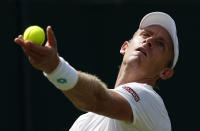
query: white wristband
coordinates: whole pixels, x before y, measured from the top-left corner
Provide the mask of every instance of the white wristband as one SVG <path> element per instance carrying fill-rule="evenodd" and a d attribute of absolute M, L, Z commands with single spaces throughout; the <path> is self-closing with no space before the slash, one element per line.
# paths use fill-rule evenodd
<path fill-rule="evenodd" d="M 57 88 L 61 90 L 66 90 L 64 91 L 72 89 L 74 87 L 78 80 L 78 74 L 76 70 L 71 66 L 70 66 L 68 62 L 66 61 L 61 57 L 59 57 L 60 61 L 59 65 L 57 67 L 52 73 L 48 74 L 47 75 L 44 71 L 43 73 L 48 79 L 50 82 L 54 84 Z"/>

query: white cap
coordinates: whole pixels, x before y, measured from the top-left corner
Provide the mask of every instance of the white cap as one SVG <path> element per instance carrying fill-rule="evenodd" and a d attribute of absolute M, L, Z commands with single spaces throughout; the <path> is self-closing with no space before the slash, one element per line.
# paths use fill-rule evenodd
<path fill-rule="evenodd" d="M 176 30 L 176 26 L 174 21 L 168 14 L 161 12 L 153 12 L 151 13 L 150 13 L 144 16 L 140 23 L 140 24 L 139 28 L 142 29 L 148 26 L 153 25 L 159 25 L 166 29 L 169 33 L 171 37 L 173 42 L 174 52 L 174 58 L 172 68 L 174 68 L 178 60 L 179 52 L 179 47 L 177 34 Z"/>

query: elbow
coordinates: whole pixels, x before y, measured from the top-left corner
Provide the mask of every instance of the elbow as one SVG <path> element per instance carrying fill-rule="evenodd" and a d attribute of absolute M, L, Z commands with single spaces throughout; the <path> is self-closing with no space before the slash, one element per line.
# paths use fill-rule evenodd
<path fill-rule="evenodd" d="M 97 103 L 99 103 L 95 101 L 97 100 L 93 100 L 93 102 L 80 102 L 80 101 L 76 103 L 73 103 L 75 107 L 79 110 L 89 112 L 95 112 L 96 106 Z"/>
<path fill-rule="evenodd" d="M 84 104 L 83 104 L 77 103 L 79 104 L 74 104 L 75 107 L 79 110 L 84 111 L 88 111 L 89 109 L 89 107 Z"/>
<path fill-rule="evenodd" d="M 80 104 L 79 102 L 79 105 L 76 105 L 76 109 L 77 108 L 80 110 L 88 112 L 93 112 L 98 114 L 99 113 L 104 109 L 101 109 L 105 106 L 104 105 L 103 103 L 107 101 L 105 100 L 104 100 L 99 97 L 95 97 L 92 102 Z"/>
<path fill-rule="evenodd" d="M 91 94 L 87 95 L 89 96 L 84 96 L 77 98 L 79 99 L 74 99 L 73 103 L 76 108 L 83 111 L 90 112 L 95 112 L 95 113 L 99 112 L 99 110 L 103 107 L 103 103 L 107 101 L 108 96 L 109 96 L 106 89 L 102 88 L 104 89 L 98 90 L 96 91 Z"/>

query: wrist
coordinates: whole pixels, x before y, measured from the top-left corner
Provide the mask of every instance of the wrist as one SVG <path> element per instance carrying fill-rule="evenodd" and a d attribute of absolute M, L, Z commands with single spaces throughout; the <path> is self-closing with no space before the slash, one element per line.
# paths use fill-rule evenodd
<path fill-rule="evenodd" d="M 45 72 L 47 74 L 51 74 L 52 73 L 58 68 L 60 63 L 60 59 L 59 56 L 57 56 L 55 61 L 51 63 L 53 64 L 49 65 L 48 64 L 48 68 L 42 71 Z"/>
<path fill-rule="evenodd" d="M 63 90 L 68 90 L 74 87 L 76 84 L 78 80 L 78 74 L 76 70 L 67 62 L 61 57 L 59 57 L 59 62 L 56 68 L 57 69 L 55 69 L 50 73 L 43 72 L 43 73 L 48 79 L 51 83 L 55 85 L 58 89 Z"/>

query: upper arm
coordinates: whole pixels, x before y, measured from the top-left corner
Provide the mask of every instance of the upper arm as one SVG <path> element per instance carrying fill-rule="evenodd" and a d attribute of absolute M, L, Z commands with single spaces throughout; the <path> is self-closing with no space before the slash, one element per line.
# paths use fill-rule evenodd
<path fill-rule="evenodd" d="M 133 121 L 133 116 L 132 109 L 127 100 L 116 92 L 107 88 L 106 85 L 102 82 L 96 77 L 92 75 L 83 72 L 79 72 L 79 78 L 77 83 L 73 89 L 67 91 L 63 91 L 63 92 L 71 101 L 78 109 L 85 111 L 89 111 L 115 119 L 126 121 Z"/>
<path fill-rule="evenodd" d="M 133 113 L 130 105 L 127 100 L 116 92 L 112 90 L 108 89 L 106 91 L 106 95 L 102 98 L 97 99 L 96 102 L 95 107 L 92 112 L 94 112 L 98 114 L 106 116 L 111 118 L 125 121 L 130 122 L 134 121 L 133 120 Z"/>

